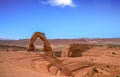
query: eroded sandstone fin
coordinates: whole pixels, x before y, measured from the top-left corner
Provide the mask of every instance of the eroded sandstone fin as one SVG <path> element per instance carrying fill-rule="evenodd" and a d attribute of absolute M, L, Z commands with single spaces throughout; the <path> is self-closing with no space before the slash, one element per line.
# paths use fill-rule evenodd
<path fill-rule="evenodd" d="M 78 57 L 82 56 L 82 52 L 83 52 L 90 49 L 91 47 L 91 45 L 87 44 L 70 44 L 69 46 L 62 51 L 62 53 L 61 57 Z"/>

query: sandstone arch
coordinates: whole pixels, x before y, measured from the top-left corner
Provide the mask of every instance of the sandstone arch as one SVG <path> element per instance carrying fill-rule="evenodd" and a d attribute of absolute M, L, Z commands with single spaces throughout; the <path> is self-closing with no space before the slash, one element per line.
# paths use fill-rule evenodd
<path fill-rule="evenodd" d="M 52 50 L 52 49 L 49 42 L 46 38 L 44 33 L 40 32 L 35 32 L 32 36 L 30 40 L 30 42 L 29 46 L 28 51 L 35 51 L 35 47 L 34 44 L 35 40 L 39 37 L 43 42 L 44 46 L 43 47 L 43 51 L 47 51 L 51 52 Z"/>

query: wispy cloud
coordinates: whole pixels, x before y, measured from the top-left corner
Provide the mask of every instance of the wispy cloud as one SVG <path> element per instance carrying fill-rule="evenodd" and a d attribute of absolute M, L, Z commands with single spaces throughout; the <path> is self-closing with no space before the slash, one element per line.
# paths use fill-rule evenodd
<path fill-rule="evenodd" d="M 52 6 L 61 6 L 62 8 L 66 6 L 72 7 L 76 7 L 76 6 L 73 2 L 73 0 L 50 0 L 46 1 L 41 1 L 39 2 L 45 5 L 50 4 Z"/>

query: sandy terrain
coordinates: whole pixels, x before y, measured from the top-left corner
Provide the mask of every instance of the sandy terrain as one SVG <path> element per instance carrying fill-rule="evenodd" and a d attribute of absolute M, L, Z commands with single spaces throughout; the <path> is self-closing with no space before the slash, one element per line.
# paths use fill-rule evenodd
<path fill-rule="evenodd" d="M 0 77 L 120 77 L 120 49 L 104 47 L 94 47 L 89 50 L 83 53 L 82 56 L 83 57 L 62 57 L 54 58 L 46 56 L 45 56 L 43 52 L 37 52 L 19 51 L 0 51 Z M 55 62 L 56 60 L 57 64 L 52 63 L 52 61 Z M 61 66 L 63 68 L 57 68 L 59 67 L 57 66 Z M 62 69 L 64 70 L 62 71 L 61 69 Z M 68 73 L 69 70 L 69 75 Z M 67 69 L 64 69 L 65 68 Z"/>

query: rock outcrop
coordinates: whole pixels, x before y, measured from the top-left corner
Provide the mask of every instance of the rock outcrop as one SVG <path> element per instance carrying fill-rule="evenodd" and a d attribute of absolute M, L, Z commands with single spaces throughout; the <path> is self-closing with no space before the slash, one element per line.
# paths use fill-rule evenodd
<path fill-rule="evenodd" d="M 44 33 L 40 32 L 35 32 L 32 36 L 30 40 L 30 44 L 29 45 L 28 51 L 35 51 L 35 47 L 34 44 L 35 40 L 39 37 L 43 42 L 44 46 L 43 47 L 43 51 L 52 51 L 52 49 L 49 42 L 46 38 Z"/>
<path fill-rule="evenodd" d="M 70 44 L 67 48 L 62 51 L 61 57 L 78 57 L 82 56 L 82 52 L 83 52 L 91 48 L 91 46 L 87 44 Z"/>

